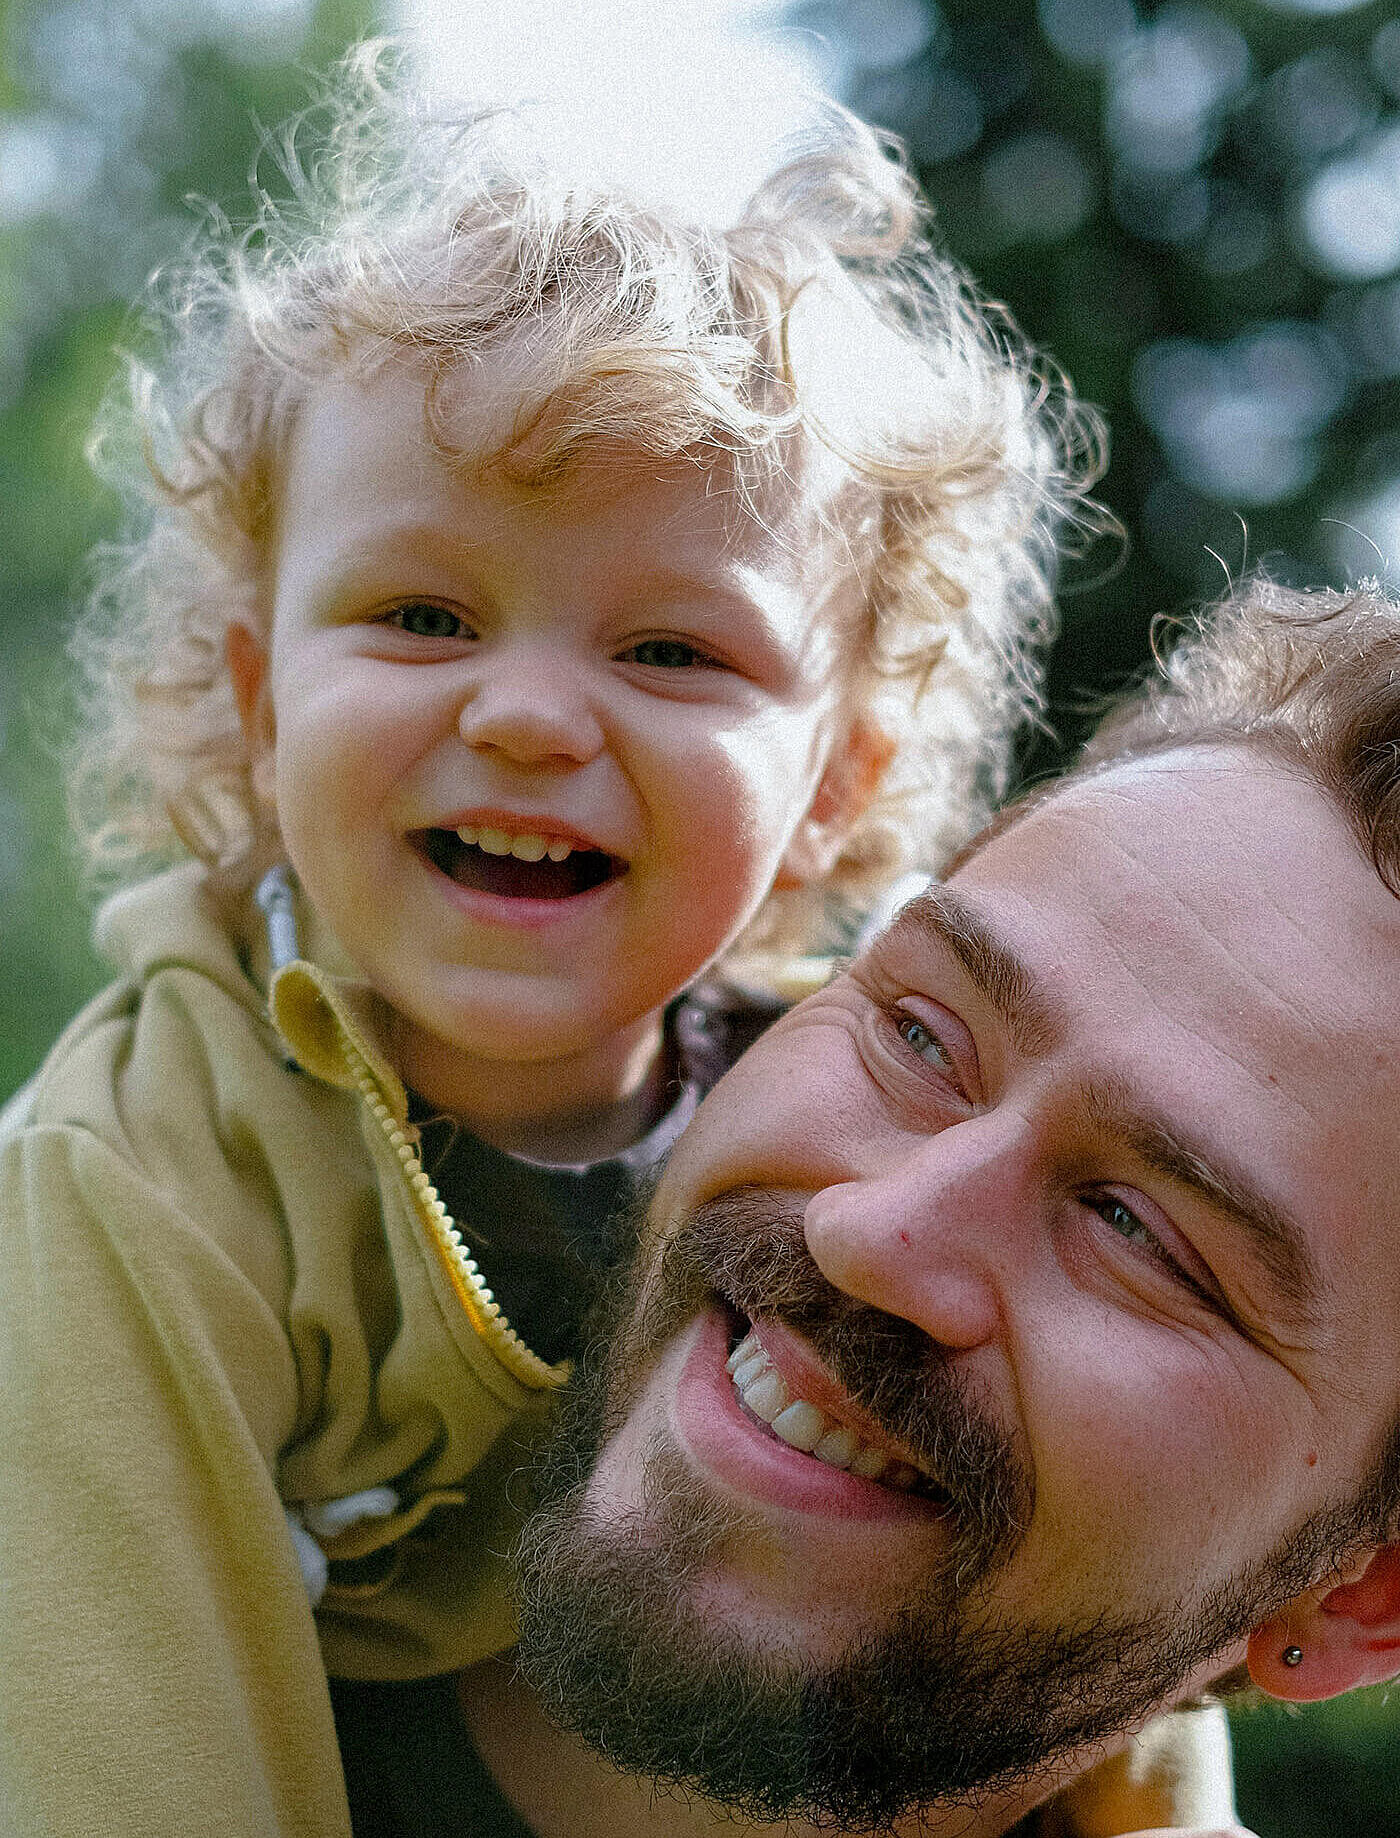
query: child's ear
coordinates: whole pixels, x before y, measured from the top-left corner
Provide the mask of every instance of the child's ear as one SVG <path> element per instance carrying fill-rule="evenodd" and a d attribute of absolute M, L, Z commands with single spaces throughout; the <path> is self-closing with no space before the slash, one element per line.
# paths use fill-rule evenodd
<path fill-rule="evenodd" d="M 858 716 L 833 748 L 811 804 L 788 845 L 774 886 L 784 890 L 819 882 L 828 875 L 852 826 L 866 810 L 894 753 L 894 743 L 875 722 Z"/>
<path fill-rule="evenodd" d="M 272 803 L 272 766 L 275 742 L 275 721 L 268 680 L 268 660 L 263 642 L 250 626 L 236 620 L 229 625 L 226 636 L 226 659 L 236 704 L 249 753 L 253 790 L 267 805 Z"/>
<path fill-rule="evenodd" d="M 1304 1594 L 1250 1636 L 1247 1664 L 1253 1683 L 1269 1695 L 1284 1701 L 1303 1702 L 1325 1699 L 1360 1686 L 1382 1682 L 1400 1674 L 1400 1544 L 1371 1547 L 1338 1582 L 1336 1577 Z"/>

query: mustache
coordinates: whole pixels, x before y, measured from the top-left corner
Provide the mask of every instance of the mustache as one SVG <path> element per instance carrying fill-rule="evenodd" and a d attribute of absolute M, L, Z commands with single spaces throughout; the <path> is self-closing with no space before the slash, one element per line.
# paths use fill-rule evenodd
<path fill-rule="evenodd" d="M 950 1352 L 913 1323 L 846 1294 L 826 1280 L 806 1246 L 801 1199 L 786 1191 L 742 1186 L 710 1198 L 673 1231 L 640 1294 L 634 1341 L 656 1348 L 715 1291 L 744 1315 L 774 1318 L 802 1334 L 850 1398 L 892 1439 L 903 1445 L 950 1499 L 953 1511 L 976 1551 L 979 1571 L 1010 1549 L 1029 1521 L 1034 1501 L 1033 1482 L 1010 1439 L 952 1369 Z"/>

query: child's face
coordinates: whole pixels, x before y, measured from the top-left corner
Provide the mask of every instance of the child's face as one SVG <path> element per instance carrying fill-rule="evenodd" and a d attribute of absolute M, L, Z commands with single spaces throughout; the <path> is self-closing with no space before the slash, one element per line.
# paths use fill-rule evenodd
<path fill-rule="evenodd" d="M 243 640 L 232 647 L 235 677 L 258 758 L 255 779 L 271 800 L 289 856 L 314 906 L 399 1018 L 406 1075 L 418 1044 L 476 1061 L 572 1059 L 654 1023 L 663 1005 L 733 940 L 763 901 L 791 850 L 808 853 L 830 805 L 833 742 L 843 736 L 841 646 L 829 594 L 812 591 L 817 541 L 780 540 L 733 511 L 719 479 L 689 464 L 626 455 L 586 459 L 554 491 L 525 490 L 454 465 L 425 440 L 423 377 L 406 366 L 317 389 L 299 416 L 282 473 L 278 544 L 269 582 L 271 655 Z M 466 450 L 494 445 L 515 404 L 477 388 L 451 429 Z"/>

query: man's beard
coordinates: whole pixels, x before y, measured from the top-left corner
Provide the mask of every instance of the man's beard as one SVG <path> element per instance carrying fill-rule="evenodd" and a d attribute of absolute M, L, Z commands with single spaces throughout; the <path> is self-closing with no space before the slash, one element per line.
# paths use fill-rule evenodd
<path fill-rule="evenodd" d="M 1186 1679 L 1309 1582 L 1348 1521 L 1345 1512 L 1318 1517 L 1252 1571 L 1188 1604 L 1166 1603 L 1132 1614 L 1104 1613 L 1060 1627 L 999 1624 L 985 1609 L 985 1586 L 1018 1547 L 1034 1502 L 1014 1446 L 949 1370 L 947 1354 L 918 1329 L 833 1289 L 811 1261 L 791 1194 L 740 1188 L 705 1204 L 669 1241 L 659 1264 L 636 1275 L 613 1308 L 614 1334 L 601 1327 L 537 1472 L 538 1506 L 518 1550 L 521 1669 L 554 1722 L 586 1739 L 618 1767 L 695 1790 L 758 1821 L 795 1817 L 852 1831 L 882 1831 L 919 1805 L 963 1806 L 1035 1781 L 1056 1759 L 1124 1732 L 1177 1695 Z M 947 1501 L 947 1548 L 920 1583 L 917 1598 L 823 1666 L 705 1620 L 696 1581 L 759 1528 L 697 1477 L 677 1449 L 660 1444 L 647 1455 L 640 1509 L 623 1520 L 596 1516 L 586 1490 L 599 1451 L 626 1418 L 659 1352 L 717 1293 L 744 1313 L 782 1320 L 802 1333 L 853 1399 L 930 1472 Z M 1171 1476 L 1163 1475 L 1163 1509 L 1171 1507 Z"/>

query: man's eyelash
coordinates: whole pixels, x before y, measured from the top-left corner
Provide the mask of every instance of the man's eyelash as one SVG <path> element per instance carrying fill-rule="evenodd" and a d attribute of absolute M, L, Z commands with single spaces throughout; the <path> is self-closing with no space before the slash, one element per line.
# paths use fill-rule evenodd
<path fill-rule="evenodd" d="M 1231 1313 L 1221 1296 L 1200 1281 L 1174 1257 L 1158 1236 L 1132 1208 L 1112 1194 L 1091 1193 L 1081 1196 L 1081 1203 L 1091 1210 L 1125 1241 L 1129 1240 L 1128 1232 L 1118 1230 L 1105 1215 L 1115 1210 L 1125 1216 L 1143 1235 L 1142 1249 L 1173 1279 L 1217 1313 Z"/>
<path fill-rule="evenodd" d="M 896 1010 L 894 1017 L 896 1032 L 912 1051 L 919 1053 L 921 1044 L 929 1045 L 936 1049 L 945 1070 L 953 1074 L 956 1070 L 952 1056 L 936 1031 L 922 1020 L 906 1011 Z M 912 1037 L 917 1034 L 924 1037 L 921 1043 Z"/>

